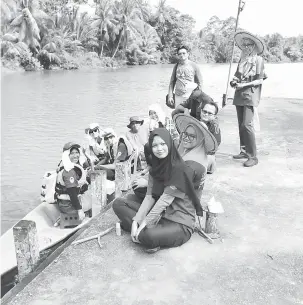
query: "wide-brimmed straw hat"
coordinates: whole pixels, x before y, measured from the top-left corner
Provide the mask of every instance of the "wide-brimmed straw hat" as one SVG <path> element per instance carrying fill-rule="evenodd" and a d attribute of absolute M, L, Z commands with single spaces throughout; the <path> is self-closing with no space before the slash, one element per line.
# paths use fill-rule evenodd
<path fill-rule="evenodd" d="M 185 114 L 180 113 L 182 114 L 178 114 L 174 115 L 173 120 L 178 131 L 180 133 L 184 132 L 189 124 L 196 126 L 198 130 L 202 132 L 204 139 L 205 137 L 205 147 L 207 154 L 210 153 L 215 152 L 217 149 L 218 145 L 216 140 L 209 130 L 205 123 L 199 121 L 193 117 Z"/>
<path fill-rule="evenodd" d="M 234 38 L 237 46 L 242 50 L 244 49 L 243 44 L 243 39 L 248 39 L 252 40 L 255 44 L 257 49 L 257 52 L 260 56 L 265 50 L 265 43 L 259 38 L 252 34 L 246 31 L 240 30 L 235 33 Z"/>
<path fill-rule="evenodd" d="M 144 122 L 145 121 L 139 118 L 141 117 L 135 116 L 131 117 L 130 118 L 130 123 L 126 126 L 129 128 L 131 128 L 131 124 L 134 122 L 137 122 L 141 124 L 141 126 Z"/>

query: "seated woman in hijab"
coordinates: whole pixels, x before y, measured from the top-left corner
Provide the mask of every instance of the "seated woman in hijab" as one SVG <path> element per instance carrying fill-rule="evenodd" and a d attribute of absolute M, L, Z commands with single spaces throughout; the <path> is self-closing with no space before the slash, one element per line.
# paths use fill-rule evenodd
<path fill-rule="evenodd" d="M 182 139 L 189 139 L 190 145 L 185 144 L 181 147 L 183 158 L 175 147 L 172 139 L 168 131 L 162 128 L 156 129 L 152 132 L 149 138 L 149 145 L 152 152 L 152 156 L 150 172 L 146 196 L 142 202 L 136 195 L 130 194 L 124 198 L 117 198 L 113 204 L 113 210 L 121 221 L 121 227 L 125 230 L 131 232 L 132 241 L 140 243 L 147 248 L 147 252 L 152 253 L 163 247 L 175 247 L 180 246 L 189 240 L 194 231 L 195 215 L 203 216 L 203 211 L 200 202 L 200 195 L 206 173 L 207 156 L 207 152 L 216 148 L 215 141 L 210 133 L 196 119 L 189 128 L 186 115 L 181 114 L 176 122 L 177 127 L 182 128 Z"/>
<path fill-rule="evenodd" d="M 99 162 L 95 169 L 103 169 L 107 171 L 107 179 L 113 181 L 115 178 L 115 166 L 117 162 L 123 162 L 127 160 L 131 155 L 133 151 L 133 148 L 131 144 L 124 135 L 117 138 L 116 134 L 114 132 L 111 128 L 107 128 L 104 133 L 104 138 L 107 148 L 107 152 L 104 164 L 102 165 L 103 161 Z"/>
<path fill-rule="evenodd" d="M 85 129 L 85 133 L 87 134 L 87 139 L 88 143 L 86 150 L 85 148 L 85 153 L 86 155 L 89 159 L 91 164 L 96 165 L 106 157 L 106 153 L 107 151 L 105 143 L 103 136 L 103 131 L 100 127 L 98 123 L 93 123 L 89 125 L 89 128 Z"/>
<path fill-rule="evenodd" d="M 149 116 L 145 123 L 143 124 L 146 124 L 148 126 L 149 132 L 151 132 L 156 128 L 161 128 L 165 127 L 165 116 L 164 112 L 159 104 L 151 104 L 153 105 L 149 106 Z"/>
<path fill-rule="evenodd" d="M 68 214 L 77 211 L 80 220 L 83 220 L 85 216 L 83 212 L 91 209 L 91 206 L 82 206 L 80 200 L 79 201 L 80 196 L 86 192 L 88 188 L 88 185 L 86 179 L 86 173 L 84 168 L 87 164 L 87 160 L 83 154 L 80 145 L 73 142 L 69 142 L 64 145 L 63 150 L 62 159 L 58 166 L 57 171 L 57 178 L 55 190 L 56 191 L 57 201 L 58 207 L 61 212 Z"/>

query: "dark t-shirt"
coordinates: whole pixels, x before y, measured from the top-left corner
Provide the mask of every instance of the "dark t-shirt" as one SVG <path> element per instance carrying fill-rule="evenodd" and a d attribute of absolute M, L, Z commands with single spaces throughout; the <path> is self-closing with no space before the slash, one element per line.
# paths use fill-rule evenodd
<path fill-rule="evenodd" d="M 218 148 L 221 142 L 221 133 L 219 125 L 218 119 L 216 119 L 211 121 L 210 121 L 204 124 L 208 125 L 207 126 L 209 131 L 215 138 L 217 142 L 218 146 Z M 210 154 L 215 154 L 215 152 L 211 153 L 208 154 L 212 155 Z"/>
<path fill-rule="evenodd" d="M 184 107 L 185 108 L 190 109 L 190 115 L 194 117 L 199 120 L 201 119 L 200 113 L 206 103 L 213 100 L 212 98 L 202 91 L 198 89 L 196 90 L 194 90 L 188 99 L 182 103 L 180 105 Z"/>

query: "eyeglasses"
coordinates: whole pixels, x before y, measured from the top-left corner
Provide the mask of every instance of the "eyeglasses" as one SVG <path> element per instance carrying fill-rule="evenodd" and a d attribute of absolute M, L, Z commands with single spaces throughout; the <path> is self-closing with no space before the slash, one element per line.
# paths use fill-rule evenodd
<path fill-rule="evenodd" d="M 211 116 L 212 115 L 216 115 L 213 113 L 211 113 L 207 111 L 203 110 L 202 111 L 203 114 Z"/>
<path fill-rule="evenodd" d="M 247 44 L 243 44 L 241 45 L 245 48 L 252 46 L 254 46 L 254 43 L 249 43 Z"/>
<path fill-rule="evenodd" d="M 98 132 L 99 130 L 97 127 L 96 128 L 89 130 L 89 134 L 91 134 L 95 132 Z"/>
<path fill-rule="evenodd" d="M 178 55 L 186 55 L 188 53 L 184 52 L 179 52 Z"/>
<path fill-rule="evenodd" d="M 184 140 L 185 140 L 187 137 L 190 142 L 192 142 L 195 138 L 196 140 L 196 135 L 187 133 L 188 132 L 183 132 L 181 135 Z"/>

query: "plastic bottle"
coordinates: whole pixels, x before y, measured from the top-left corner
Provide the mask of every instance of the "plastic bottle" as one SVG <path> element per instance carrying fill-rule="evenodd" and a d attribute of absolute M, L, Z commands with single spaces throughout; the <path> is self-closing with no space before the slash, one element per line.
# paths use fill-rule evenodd
<path fill-rule="evenodd" d="M 117 236 L 121 236 L 121 229 L 120 222 L 117 222 L 116 225 L 116 234 Z"/>

